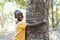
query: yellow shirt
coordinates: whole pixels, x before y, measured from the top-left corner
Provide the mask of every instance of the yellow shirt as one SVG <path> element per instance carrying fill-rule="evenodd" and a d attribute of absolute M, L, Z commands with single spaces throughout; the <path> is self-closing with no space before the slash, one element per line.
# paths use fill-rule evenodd
<path fill-rule="evenodd" d="M 14 40 L 25 40 L 25 33 L 26 23 L 22 22 L 20 22 L 16 24 L 15 35 L 14 36 Z"/>

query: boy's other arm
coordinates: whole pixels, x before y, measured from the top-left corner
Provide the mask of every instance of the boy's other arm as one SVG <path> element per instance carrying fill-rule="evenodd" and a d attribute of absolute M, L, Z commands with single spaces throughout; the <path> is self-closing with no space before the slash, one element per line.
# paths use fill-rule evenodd
<path fill-rule="evenodd" d="M 26 25 L 30 27 L 33 26 L 34 27 L 40 25 L 46 24 L 46 21 L 39 21 L 41 22 L 33 23 L 34 24 L 29 23 Z"/>

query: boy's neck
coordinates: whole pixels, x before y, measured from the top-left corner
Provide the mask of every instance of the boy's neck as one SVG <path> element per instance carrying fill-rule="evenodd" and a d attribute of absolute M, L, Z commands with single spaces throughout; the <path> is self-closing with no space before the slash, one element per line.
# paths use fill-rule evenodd
<path fill-rule="evenodd" d="M 23 20 L 19 20 L 17 21 L 21 21 Z"/>
<path fill-rule="evenodd" d="M 19 22 L 22 22 L 18 20 L 17 19 L 16 24 Z"/>

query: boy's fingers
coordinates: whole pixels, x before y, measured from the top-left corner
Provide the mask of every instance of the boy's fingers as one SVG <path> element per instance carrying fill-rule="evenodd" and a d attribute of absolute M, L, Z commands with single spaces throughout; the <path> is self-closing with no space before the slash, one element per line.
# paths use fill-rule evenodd
<path fill-rule="evenodd" d="M 47 20 L 44 20 L 42 21 L 47 23 Z"/>

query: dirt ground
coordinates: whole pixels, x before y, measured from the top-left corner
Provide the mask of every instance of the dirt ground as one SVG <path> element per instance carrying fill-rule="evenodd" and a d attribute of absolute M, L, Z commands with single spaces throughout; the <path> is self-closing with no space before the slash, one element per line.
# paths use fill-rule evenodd
<path fill-rule="evenodd" d="M 52 40 L 60 40 L 60 28 L 58 27 L 54 28 L 52 31 L 50 28 L 49 33 L 49 39 Z M 0 35 L 0 40 L 13 40 L 14 32 L 7 32 Z"/>

